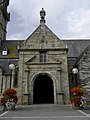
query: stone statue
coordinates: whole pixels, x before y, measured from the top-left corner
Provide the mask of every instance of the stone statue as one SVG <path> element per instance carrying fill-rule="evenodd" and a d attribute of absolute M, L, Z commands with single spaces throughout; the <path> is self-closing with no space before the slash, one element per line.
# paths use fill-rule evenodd
<path fill-rule="evenodd" d="M 45 18 L 46 13 L 42 7 L 42 10 L 40 12 L 41 20 L 44 20 Z"/>

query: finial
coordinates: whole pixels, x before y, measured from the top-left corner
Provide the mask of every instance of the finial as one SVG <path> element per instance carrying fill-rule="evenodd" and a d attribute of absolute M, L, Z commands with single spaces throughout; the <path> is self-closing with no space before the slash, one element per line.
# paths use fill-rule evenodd
<path fill-rule="evenodd" d="M 40 14 L 41 18 L 40 23 L 43 22 L 45 23 L 45 19 L 46 13 L 44 9 L 42 7 L 42 11 L 41 9 Z"/>

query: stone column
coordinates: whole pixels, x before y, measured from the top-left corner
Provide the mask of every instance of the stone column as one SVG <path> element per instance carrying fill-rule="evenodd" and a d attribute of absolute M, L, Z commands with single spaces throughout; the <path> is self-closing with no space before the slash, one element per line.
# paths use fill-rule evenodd
<path fill-rule="evenodd" d="M 64 104 L 64 93 L 62 89 L 62 84 L 61 73 L 62 71 L 60 67 L 59 67 L 57 71 L 58 75 L 58 91 L 57 92 L 58 104 Z"/>
<path fill-rule="evenodd" d="M 30 100 L 29 102 L 29 94 L 30 96 L 29 89 L 29 81 L 28 83 L 29 79 L 29 70 L 25 70 L 25 74 L 26 78 L 25 76 L 26 80 L 25 87 L 23 95 L 24 95 L 24 99 L 23 104 L 29 104 Z"/>

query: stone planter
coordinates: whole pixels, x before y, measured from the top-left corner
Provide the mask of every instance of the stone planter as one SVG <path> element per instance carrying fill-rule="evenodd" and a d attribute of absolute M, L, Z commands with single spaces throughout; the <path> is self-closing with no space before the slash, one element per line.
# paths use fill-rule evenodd
<path fill-rule="evenodd" d="M 12 100 L 14 99 L 8 99 L 4 105 L 3 104 L 3 109 L 4 111 L 11 110 L 15 110 L 16 103 Z"/>

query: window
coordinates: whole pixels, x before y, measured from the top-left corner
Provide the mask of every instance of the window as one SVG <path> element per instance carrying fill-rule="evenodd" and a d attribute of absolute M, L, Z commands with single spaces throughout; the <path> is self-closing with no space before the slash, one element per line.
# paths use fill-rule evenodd
<path fill-rule="evenodd" d="M 46 62 L 46 51 L 40 51 L 40 62 Z"/>
<path fill-rule="evenodd" d="M 5 47 L 2 51 L 2 55 L 7 55 L 8 53 L 7 47 L 6 49 Z"/>

